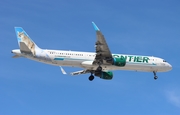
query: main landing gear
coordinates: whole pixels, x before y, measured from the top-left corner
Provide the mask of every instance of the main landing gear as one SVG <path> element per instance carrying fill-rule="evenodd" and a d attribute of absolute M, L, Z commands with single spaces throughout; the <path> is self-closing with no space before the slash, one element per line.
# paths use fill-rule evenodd
<path fill-rule="evenodd" d="M 95 70 L 99 71 L 103 71 L 102 70 L 101 64 L 104 62 L 102 60 L 98 62 L 98 66 L 99 65 L 97 69 Z"/>
<path fill-rule="evenodd" d="M 92 71 L 91 74 L 88 79 L 90 80 L 88 81 L 93 81 L 94 80 L 94 76 Z M 101 72 L 102 71 L 102 67 L 99 65 L 97 69 L 96 70 L 96 71 Z"/>
<path fill-rule="evenodd" d="M 89 77 L 89 81 L 92 81 L 94 78 L 95 77 L 91 74 Z"/>
<path fill-rule="evenodd" d="M 153 71 L 154 76 L 154 80 L 157 80 L 158 78 L 158 76 L 157 76 L 155 71 Z"/>

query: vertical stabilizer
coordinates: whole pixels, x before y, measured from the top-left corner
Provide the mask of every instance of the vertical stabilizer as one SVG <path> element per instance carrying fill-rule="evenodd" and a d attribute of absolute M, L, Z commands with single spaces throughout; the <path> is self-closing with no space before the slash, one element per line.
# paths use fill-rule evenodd
<path fill-rule="evenodd" d="M 36 49 L 40 49 L 31 39 L 28 35 L 23 29 L 24 28 L 19 27 L 15 27 L 15 30 L 18 42 L 20 49 L 21 52 L 31 54 L 35 56 L 36 54 Z"/>

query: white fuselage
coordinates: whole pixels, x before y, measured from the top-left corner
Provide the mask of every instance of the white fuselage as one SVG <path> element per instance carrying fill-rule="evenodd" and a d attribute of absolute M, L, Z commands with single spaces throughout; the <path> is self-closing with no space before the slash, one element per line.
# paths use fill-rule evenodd
<path fill-rule="evenodd" d="M 21 53 L 19 49 L 15 50 L 12 50 L 12 53 L 21 56 L 37 61 L 42 62 L 48 64 L 59 66 L 63 66 L 78 67 L 95 70 L 97 69 L 98 65 L 94 65 L 92 64 L 96 55 L 96 53 L 88 52 L 69 51 L 61 50 L 47 50 L 41 49 L 41 51 L 36 54 L 36 56 L 31 55 L 33 54 L 29 54 Z M 123 67 L 121 67 L 113 65 L 107 65 L 103 64 L 101 65 L 104 71 L 107 70 L 124 70 L 141 71 L 154 72 L 152 71 L 159 72 L 163 72 L 168 71 L 172 69 L 172 66 L 164 60 L 160 58 L 156 57 L 148 56 L 132 55 L 118 54 L 111 54 L 114 56 L 122 56 L 126 58 L 126 65 Z M 145 59 L 148 58 L 148 60 Z"/>

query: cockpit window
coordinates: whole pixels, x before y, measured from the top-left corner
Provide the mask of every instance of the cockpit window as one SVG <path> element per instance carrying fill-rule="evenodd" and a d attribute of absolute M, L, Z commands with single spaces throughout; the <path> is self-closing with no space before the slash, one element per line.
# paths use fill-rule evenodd
<path fill-rule="evenodd" d="M 168 62 L 165 60 L 163 60 L 163 62 Z"/>

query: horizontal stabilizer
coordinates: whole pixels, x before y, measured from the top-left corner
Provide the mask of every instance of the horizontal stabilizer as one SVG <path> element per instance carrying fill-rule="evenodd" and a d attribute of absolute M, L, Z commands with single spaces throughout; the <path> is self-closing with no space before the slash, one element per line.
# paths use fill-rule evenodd
<path fill-rule="evenodd" d="M 23 56 L 15 55 L 11 58 L 18 58 Z"/>

